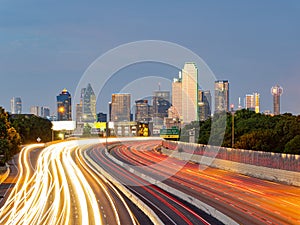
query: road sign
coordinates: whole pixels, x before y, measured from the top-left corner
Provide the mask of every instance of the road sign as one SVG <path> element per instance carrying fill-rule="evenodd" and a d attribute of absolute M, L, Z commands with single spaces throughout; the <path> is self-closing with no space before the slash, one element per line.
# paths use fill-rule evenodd
<path fill-rule="evenodd" d="M 179 133 L 180 133 L 178 128 L 176 127 L 171 127 L 173 128 L 165 129 L 161 129 L 160 132 L 160 137 L 163 138 L 179 138 Z"/>

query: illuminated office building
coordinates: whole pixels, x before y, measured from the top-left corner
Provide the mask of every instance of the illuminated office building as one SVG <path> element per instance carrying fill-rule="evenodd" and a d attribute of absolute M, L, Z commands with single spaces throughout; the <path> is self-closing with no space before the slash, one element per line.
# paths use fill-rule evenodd
<path fill-rule="evenodd" d="M 112 94 L 112 100 L 110 104 L 111 110 L 111 121 L 115 122 L 130 121 L 131 117 L 131 109 L 130 111 L 131 105 L 131 96 L 130 94 L 122 93 L 118 93 L 116 94 Z"/>
<path fill-rule="evenodd" d="M 198 70 L 195 64 L 196 63 L 185 63 L 185 64 L 182 70 L 182 119 L 183 123 L 189 123 L 193 121 L 197 121 L 198 119 Z"/>
<path fill-rule="evenodd" d="M 274 115 L 279 115 L 280 113 L 280 96 L 282 95 L 283 91 L 282 87 L 281 87 L 278 85 L 275 86 L 271 88 L 271 93 L 273 96 L 273 111 Z"/>
<path fill-rule="evenodd" d="M 71 100 L 71 96 L 69 92 L 65 89 L 57 96 L 57 120 L 60 121 L 67 121 L 72 120 L 72 113 Z"/>

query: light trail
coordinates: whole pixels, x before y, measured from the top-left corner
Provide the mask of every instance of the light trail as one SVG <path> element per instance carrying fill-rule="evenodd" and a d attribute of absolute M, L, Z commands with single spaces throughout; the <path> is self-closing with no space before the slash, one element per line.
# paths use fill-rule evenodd
<path fill-rule="evenodd" d="M 118 191 L 106 180 L 103 182 L 103 176 L 100 180 L 100 174 L 97 174 L 84 160 L 81 154 L 82 149 L 99 143 L 99 139 L 92 140 L 76 140 L 50 145 L 42 150 L 36 162 L 36 168 L 33 168 L 30 159 L 30 153 L 38 148 L 43 148 L 44 144 L 31 145 L 23 148 L 19 156 L 19 177 L 9 196 L 0 211 L 0 224 L 5 225 L 22 224 L 26 225 L 30 224 L 47 225 L 65 225 L 72 224 L 85 225 L 89 224 L 94 225 L 107 224 L 104 220 L 106 216 L 100 206 L 101 204 L 83 173 L 82 168 L 90 174 L 98 189 L 102 189 L 110 204 L 105 208 L 106 212 L 111 211 L 114 216 L 110 218 L 111 224 L 122 224 L 116 203 L 114 198 L 108 190 L 108 185 L 115 194 L 120 200 L 130 216 L 131 220 L 131 224 L 136 224 L 135 217 Z M 81 170 L 78 166 L 75 161 L 80 162 Z"/>
<path fill-rule="evenodd" d="M 173 158 L 169 158 L 169 163 L 160 167 L 156 170 L 152 169 L 149 165 L 165 160 L 167 156 L 154 152 L 151 143 L 143 142 L 128 142 L 123 146 L 119 146 L 111 150 L 111 153 L 123 161 L 134 165 L 138 165 L 144 169 L 147 174 L 152 173 L 152 176 L 158 174 L 165 177 L 165 181 L 179 188 L 180 186 L 190 188 L 186 193 L 203 200 L 211 204 L 217 199 L 216 206 L 221 211 L 224 209 L 233 211 L 232 215 L 237 220 L 244 216 L 248 221 L 242 223 L 255 224 L 254 219 L 260 224 L 300 224 L 300 189 L 297 187 L 266 181 L 212 168 L 208 168 L 204 171 L 200 171 L 197 164 L 187 163 L 175 176 L 171 176 L 176 168 L 181 165 L 182 161 Z"/>

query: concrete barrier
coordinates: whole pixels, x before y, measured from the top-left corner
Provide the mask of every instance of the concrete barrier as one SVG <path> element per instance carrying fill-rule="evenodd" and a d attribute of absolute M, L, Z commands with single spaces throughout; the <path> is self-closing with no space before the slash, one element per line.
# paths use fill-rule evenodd
<path fill-rule="evenodd" d="M 0 184 L 4 182 L 6 180 L 10 173 L 10 169 L 8 164 L 6 162 L 6 172 L 5 173 L 0 175 Z"/>
<path fill-rule="evenodd" d="M 96 163 L 87 155 L 86 150 L 85 150 L 81 153 L 83 153 L 83 159 L 85 159 L 100 173 L 107 179 L 115 186 L 129 199 L 143 212 L 145 213 L 153 223 L 159 225 L 163 225 L 163 223 L 160 219 L 151 208 L 150 208 L 134 194 L 130 191 L 123 185 L 119 182 L 103 169 Z M 105 152 L 106 154 L 110 155 L 107 151 L 106 149 Z"/>
<path fill-rule="evenodd" d="M 128 165 L 117 159 L 111 155 L 107 152 L 105 152 L 106 156 L 110 158 L 112 160 L 117 164 L 121 166 L 130 172 L 157 186 L 165 191 L 170 193 L 177 197 L 182 199 L 187 202 L 195 206 L 209 215 L 224 223 L 225 224 L 231 225 L 235 225 L 239 224 L 226 215 L 209 205 L 187 194 L 167 185 L 151 177 L 137 171 Z"/>
<path fill-rule="evenodd" d="M 216 158 L 214 159 L 200 155 L 195 154 L 191 154 L 184 152 L 180 152 L 163 148 L 160 149 L 162 153 L 181 160 L 186 160 L 198 163 L 203 165 L 234 172 L 254 177 L 271 181 L 279 182 L 287 184 L 296 186 L 300 186 L 300 173 L 298 172 L 283 170 L 253 165 L 241 163 L 236 162 L 227 160 L 219 159 Z"/>

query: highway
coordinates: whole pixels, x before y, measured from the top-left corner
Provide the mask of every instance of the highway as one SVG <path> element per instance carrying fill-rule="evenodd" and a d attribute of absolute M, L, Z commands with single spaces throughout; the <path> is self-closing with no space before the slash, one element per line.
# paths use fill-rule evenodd
<path fill-rule="evenodd" d="M 186 162 L 169 157 L 154 150 L 162 141 L 149 138 L 110 138 L 108 142 L 110 157 L 105 148 L 105 139 L 87 139 L 68 141 L 50 145 L 46 147 L 42 144 L 29 145 L 23 148 L 19 155 L 18 162 L 18 170 L 15 169 L 8 181 L 13 185 L 1 202 L 0 217 L 0 224 L 56 224 L 92 225 L 103 224 L 152 224 L 149 218 L 112 183 L 100 172 L 99 167 L 119 182 L 151 210 L 152 216 L 156 215 L 163 224 L 223 224 L 196 207 L 152 184 L 146 179 L 132 173 L 133 169 L 150 177 L 154 178 L 175 189 L 209 205 L 241 224 L 300 224 L 300 188 L 253 178 L 222 170 L 211 168 L 200 170 L 198 164 Z M 133 167 L 132 171 L 121 166 L 111 156 Z"/>
<path fill-rule="evenodd" d="M 0 210 L 0 224 L 22 224 L 26 225 L 31 224 L 69 224 L 82 225 L 91 224 L 95 225 L 99 224 L 140 224 L 131 210 L 132 204 L 130 208 L 120 192 L 117 190 L 104 178 L 100 178 L 91 168 L 87 166 L 80 154 L 80 151 L 93 143 L 99 143 L 99 140 L 88 140 L 86 141 L 69 141 L 51 145 L 41 150 L 35 163 L 31 161 L 32 157 L 31 152 L 44 147 L 43 144 L 37 145 L 30 145 L 23 148 L 19 155 L 19 170 L 18 179 L 6 200 Z M 149 222 L 145 215 L 138 215 L 139 220 Z M 135 212 L 141 213 L 135 208 Z"/>
<path fill-rule="evenodd" d="M 189 163 L 165 156 L 157 152 L 153 151 L 154 147 L 160 144 L 160 141 L 144 141 L 138 142 L 127 142 L 113 148 L 109 151 L 113 156 L 122 161 L 135 166 L 134 168 L 147 175 L 162 180 L 166 184 L 179 190 L 212 206 L 232 218 L 236 221 L 241 224 L 300 224 L 300 188 L 258 179 L 230 172 L 212 168 L 208 168 L 204 170 L 199 170 L 199 165 L 193 163 Z"/>
<path fill-rule="evenodd" d="M 103 168 L 111 175 L 121 182 L 133 193 L 137 196 L 155 212 L 159 217 L 164 224 L 190 224 L 188 225 L 197 224 L 223 224 L 206 214 L 197 208 L 175 197 L 143 179 L 129 172 L 109 159 L 104 153 L 104 149 L 101 145 L 90 149 L 86 152 L 93 160 Z M 130 185 L 126 184 L 130 183 Z"/>

